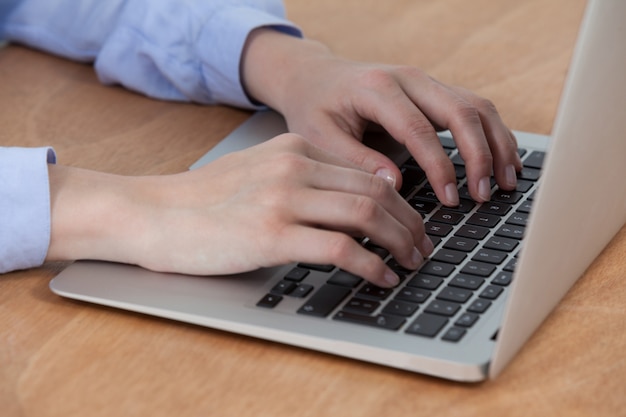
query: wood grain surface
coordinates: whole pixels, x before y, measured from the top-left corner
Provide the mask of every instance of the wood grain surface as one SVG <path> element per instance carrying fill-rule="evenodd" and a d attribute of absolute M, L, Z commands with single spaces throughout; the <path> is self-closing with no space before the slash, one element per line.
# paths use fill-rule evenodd
<path fill-rule="evenodd" d="M 63 299 L 48 290 L 48 281 L 66 265 L 59 263 L 0 276 L 0 416 L 439 416 L 626 416 L 626 284 L 626 232 L 623 228 L 496 381 L 465 385 L 203 328 Z M 581 0 L 316 0 L 286 0 L 289 18 L 301 26 L 307 36 L 325 41 L 337 53 L 353 59 L 415 65 L 446 83 L 464 86 L 494 101 L 511 128 L 546 134 L 550 133 L 585 2 Z M 0 51 L 0 145 L 55 146 L 60 163 L 117 173 L 139 175 L 183 171 L 247 117 L 249 112 L 228 108 L 156 101 L 122 89 L 100 85 L 90 65 L 75 63 L 12 44 Z"/>

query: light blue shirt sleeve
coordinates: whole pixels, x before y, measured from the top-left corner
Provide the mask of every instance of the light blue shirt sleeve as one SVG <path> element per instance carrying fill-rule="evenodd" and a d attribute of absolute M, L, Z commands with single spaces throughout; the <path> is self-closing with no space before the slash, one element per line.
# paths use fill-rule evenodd
<path fill-rule="evenodd" d="M 159 99 L 196 102 L 204 104 L 224 104 L 247 108 L 257 108 L 257 104 L 250 101 L 242 86 L 239 68 L 242 50 L 250 31 L 260 27 L 270 27 L 294 36 L 302 36 L 300 30 L 286 19 L 284 6 L 279 0 L 0 0 L 0 38 L 19 43 L 75 60 L 93 63 L 99 79 L 105 84 L 119 84 L 134 91 Z M 51 148 L 2 148 L 0 143 L 0 273 L 38 266 L 44 262 L 50 239 L 50 208 L 47 163 L 55 163 L 55 154 Z"/>
<path fill-rule="evenodd" d="M 54 163 L 56 159 L 54 151 L 50 148 L 22 148 L 0 147 L 0 273 L 18 269 L 24 269 L 41 265 L 46 257 L 50 239 L 50 196 L 47 164 Z"/>
<path fill-rule="evenodd" d="M 4 0 L 15 4 L 6 13 L 0 36 L 69 58 L 94 63 L 99 79 L 106 84 L 121 84 L 127 88 L 158 99 L 190 101 L 206 104 L 224 104 L 247 108 L 257 108 L 246 95 L 240 79 L 240 58 L 247 36 L 254 28 L 269 27 L 296 36 L 301 36 L 300 30 L 286 19 L 284 7 L 281 0 L 12 0 Z"/>

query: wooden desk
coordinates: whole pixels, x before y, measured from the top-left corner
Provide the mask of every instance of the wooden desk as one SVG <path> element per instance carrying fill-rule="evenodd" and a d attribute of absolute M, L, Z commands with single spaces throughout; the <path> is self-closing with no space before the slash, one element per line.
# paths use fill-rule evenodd
<path fill-rule="evenodd" d="M 497 381 L 464 385 L 202 328 L 62 299 L 48 291 L 48 281 L 65 265 L 61 264 L 0 276 L 0 416 L 105 416 L 128 415 L 165 416 L 409 416 L 546 416 L 614 416 L 626 414 L 626 327 L 625 306 L 626 231 L 624 227 Z M 357 59 L 413 64 L 445 82 L 462 85 L 494 100 L 511 128 L 549 134 L 585 1 L 581 0 L 398 0 L 382 1 L 286 0 L 290 17 L 301 25 L 309 36 L 323 40 L 341 55 Z M 54 145 L 61 163 L 126 174 L 169 173 L 184 170 L 249 115 L 235 109 L 157 102 L 117 88 L 99 86 L 90 66 L 73 63 L 13 45 L 0 51 L 0 139 L 2 145 Z"/>

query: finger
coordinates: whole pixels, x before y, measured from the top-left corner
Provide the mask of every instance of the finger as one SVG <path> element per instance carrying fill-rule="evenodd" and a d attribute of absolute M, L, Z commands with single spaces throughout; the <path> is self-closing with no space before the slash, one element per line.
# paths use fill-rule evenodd
<path fill-rule="evenodd" d="M 493 167 L 494 175 L 499 186 L 505 189 L 515 189 L 517 182 L 516 172 L 522 169 L 522 164 L 518 152 L 517 140 L 513 134 L 503 122 L 496 108 L 490 101 L 477 96 L 469 91 L 458 87 L 452 87 L 452 89 L 464 97 L 478 110 L 489 147 L 493 156 Z"/>
<path fill-rule="evenodd" d="M 432 123 L 451 131 L 461 155 L 466 165 L 468 187 L 471 195 L 478 202 L 489 201 L 491 192 L 490 179 L 493 167 L 493 159 L 489 143 L 486 137 L 480 114 L 477 108 L 464 97 L 448 87 L 430 78 L 419 78 L 408 80 L 401 76 L 400 81 L 402 86 L 415 103 L 424 113 Z"/>
<path fill-rule="evenodd" d="M 323 230 L 299 225 L 295 225 L 284 231 L 282 238 L 283 242 L 298 242 L 298 245 L 285 245 L 282 249 L 288 262 L 303 262 L 321 264 L 331 264 L 365 279 L 370 282 L 381 287 L 393 287 L 399 283 L 399 277 L 384 262 L 379 256 L 367 250 L 358 242 L 346 234 L 334 231 Z"/>
<path fill-rule="evenodd" d="M 394 257 L 404 266 L 411 269 L 416 269 L 423 260 L 418 244 L 423 244 L 424 236 L 423 228 L 420 220 L 413 225 L 404 224 L 394 217 L 380 204 L 373 199 L 365 196 L 349 194 L 331 191 L 308 190 L 299 194 L 300 209 L 297 214 L 301 222 L 334 230 L 348 231 L 361 236 L 367 236 L 377 244 L 389 250 Z M 416 252 L 421 255 L 416 258 Z"/>
<path fill-rule="evenodd" d="M 366 172 L 374 174 L 385 179 L 392 184 L 397 189 L 401 188 L 402 178 L 400 171 L 394 162 L 383 154 L 364 145 L 361 141 L 361 135 L 350 133 L 332 124 L 328 124 L 323 130 L 317 131 L 310 131 L 305 137 L 317 147 L 310 150 L 308 154 L 311 158 L 322 161 L 327 161 L 336 165 L 345 166 L 328 158 L 328 155 L 333 155 L 337 158 L 347 161 L 354 166 Z M 321 126 L 321 121 L 316 126 Z"/>
<path fill-rule="evenodd" d="M 308 175 L 308 185 L 319 190 L 325 190 L 348 195 L 352 198 L 356 196 L 366 196 L 378 204 L 394 219 L 410 231 L 413 238 L 413 243 L 424 256 L 429 256 L 432 251 L 432 242 L 425 236 L 423 222 L 421 217 L 392 187 L 386 180 L 362 171 L 325 164 L 313 164 Z M 344 205 L 342 208 L 349 217 L 339 223 L 335 222 L 333 226 L 338 227 L 342 224 L 351 224 L 356 221 L 358 225 L 352 228 L 365 231 L 361 223 L 366 223 L 366 227 L 371 227 L 371 222 L 366 219 L 357 219 L 354 215 L 355 209 Z M 310 208 L 315 207 L 317 202 L 325 198 L 333 204 L 338 204 L 344 196 L 335 197 L 328 195 L 316 196 L 320 200 L 308 202 Z M 324 207 L 316 207 L 317 213 L 329 213 Z M 389 242 L 383 241 L 383 246 L 389 245 Z M 369 237 L 374 238 L 373 234 L 368 234 Z"/>
<path fill-rule="evenodd" d="M 357 110 L 361 116 L 384 127 L 395 139 L 406 146 L 409 151 L 426 173 L 430 182 L 438 197 L 444 204 L 452 206 L 458 205 L 459 201 L 455 172 L 453 165 L 442 147 L 432 123 L 415 105 L 395 80 L 391 79 L 386 83 L 380 82 L 384 87 L 377 90 L 369 90 L 363 93 L 364 97 L 357 105 Z M 386 73 L 381 73 L 380 77 L 384 77 Z"/>

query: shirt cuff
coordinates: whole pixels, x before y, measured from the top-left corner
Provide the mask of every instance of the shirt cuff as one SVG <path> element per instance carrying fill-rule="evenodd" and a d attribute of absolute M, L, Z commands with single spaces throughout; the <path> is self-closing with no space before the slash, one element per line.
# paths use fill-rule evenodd
<path fill-rule="evenodd" d="M 252 109 L 260 107 L 251 102 L 243 88 L 240 77 L 240 64 L 243 48 L 250 32 L 259 27 L 271 27 L 282 32 L 296 36 L 302 36 L 300 30 L 284 18 L 284 10 L 277 6 L 266 10 L 250 5 L 235 5 L 228 3 L 217 6 L 209 2 L 198 1 L 180 4 L 176 2 L 164 3 L 158 7 L 142 9 L 143 2 L 131 2 L 125 7 L 116 27 L 106 40 L 94 64 L 100 80 L 106 84 L 121 84 L 128 88 L 158 99 L 189 101 L 205 104 L 222 104 Z"/>
<path fill-rule="evenodd" d="M 301 31 L 290 22 L 280 17 L 266 12 L 246 7 L 235 8 L 231 7 L 222 10 L 214 15 L 210 21 L 206 22 L 195 46 L 202 63 L 201 71 L 206 85 L 212 86 L 213 99 L 217 102 L 237 107 L 250 108 L 260 108 L 256 103 L 251 102 L 242 85 L 240 66 L 243 50 L 248 37 L 253 30 L 262 27 L 269 27 L 286 34 L 298 37 L 302 36 Z M 211 44 L 211 48 L 206 48 L 207 44 Z"/>
<path fill-rule="evenodd" d="M 49 181 L 47 164 L 55 164 L 56 156 L 53 149 L 48 147 L 34 148 L 0 147 L 0 273 L 40 266 L 44 262 L 48 249 L 50 241 L 51 218 Z"/>

